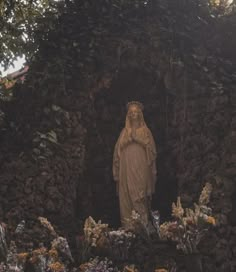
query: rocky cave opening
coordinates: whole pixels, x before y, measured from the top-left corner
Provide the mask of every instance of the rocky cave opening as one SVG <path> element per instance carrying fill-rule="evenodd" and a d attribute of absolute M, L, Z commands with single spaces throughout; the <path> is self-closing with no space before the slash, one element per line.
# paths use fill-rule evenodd
<path fill-rule="evenodd" d="M 87 153 L 87 163 L 83 178 L 87 185 L 85 190 L 78 188 L 77 211 L 78 217 L 85 219 L 89 215 L 108 223 L 112 226 L 116 227 L 120 225 L 118 198 L 116 192 L 115 183 L 112 176 L 112 165 L 114 146 L 124 125 L 126 112 L 126 103 L 133 100 L 141 101 L 144 105 L 144 118 L 153 135 L 157 148 L 157 168 L 158 174 L 155 194 L 153 195 L 152 204 L 152 209 L 160 211 L 162 220 L 168 219 L 171 215 L 171 203 L 176 200 L 178 192 L 177 180 L 175 174 L 176 162 L 169 146 L 168 129 L 168 121 L 173 110 L 171 107 L 171 97 L 164 85 L 162 78 L 151 72 L 147 72 L 143 69 L 139 69 L 135 68 L 131 69 L 126 68 L 120 71 L 112 81 L 109 88 L 100 89 L 96 94 L 94 100 L 94 113 L 95 119 L 93 124 L 88 133 L 87 144 L 88 148 Z"/>

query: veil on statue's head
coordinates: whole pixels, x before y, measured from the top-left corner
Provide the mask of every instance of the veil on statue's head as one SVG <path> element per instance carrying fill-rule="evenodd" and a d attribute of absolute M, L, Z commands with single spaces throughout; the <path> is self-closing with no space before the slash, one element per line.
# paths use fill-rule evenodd
<path fill-rule="evenodd" d="M 147 127 L 144 119 L 143 112 L 144 108 L 143 104 L 137 101 L 130 101 L 132 102 L 128 102 L 126 107 L 127 109 L 126 119 L 125 123 L 125 127 L 126 129 L 131 128 L 131 123 L 129 117 L 129 110 L 131 106 L 136 106 L 139 111 L 140 122 L 140 126 L 143 127 Z"/>

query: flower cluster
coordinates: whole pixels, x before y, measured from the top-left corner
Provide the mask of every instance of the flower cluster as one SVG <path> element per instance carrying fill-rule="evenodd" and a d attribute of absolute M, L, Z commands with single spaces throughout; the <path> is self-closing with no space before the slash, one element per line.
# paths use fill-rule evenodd
<path fill-rule="evenodd" d="M 15 85 L 16 81 L 17 80 L 7 78 L 7 77 L 3 78 L 0 78 L 0 84 L 1 88 L 4 87 L 5 89 L 9 89 L 13 87 Z"/>
<path fill-rule="evenodd" d="M 124 244 L 129 248 L 131 245 L 132 240 L 135 238 L 135 234 L 132 233 L 132 232 L 121 229 L 122 230 L 111 231 L 107 232 L 107 236 L 109 240 L 111 246 L 122 245 Z"/>
<path fill-rule="evenodd" d="M 54 262 L 56 263 L 49 264 L 48 269 L 49 271 L 56 272 L 63 272 L 65 271 L 65 267 L 62 263 L 58 262 Z"/>
<path fill-rule="evenodd" d="M 128 257 L 129 250 L 135 237 L 135 234 L 131 232 L 126 230 L 120 229 L 121 230 L 111 231 L 107 232 L 106 235 L 109 245 L 110 253 L 113 259 L 121 260 L 125 260 L 129 258 Z"/>
<path fill-rule="evenodd" d="M 175 219 L 175 221 L 168 222 L 164 222 L 160 227 L 160 239 L 171 239 L 177 243 L 177 248 L 182 250 L 185 254 L 190 253 L 197 252 L 197 246 L 208 230 L 210 226 L 216 224 L 215 220 L 213 216 L 211 216 L 212 210 L 205 205 L 209 202 L 210 194 L 212 190 L 211 184 L 207 183 L 203 189 L 199 199 L 199 203 L 194 205 L 194 209 L 188 209 L 190 208 L 183 209 L 180 198 L 179 196 L 177 200 L 177 204 L 173 203 L 172 208 L 172 215 Z"/>
<path fill-rule="evenodd" d="M 24 261 L 28 258 L 29 254 L 30 253 L 24 252 L 22 253 L 20 253 L 16 256 L 18 256 L 18 260 L 19 260 L 22 261 L 20 260 Z"/>
<path fill-rule="evenodd" d="M 174 203 L 172 203 L 172 216 L 176 217 L 177 218 L 182 218 L 184 214 L 184 209 L 182 207 L 180 197 L 178 197 L 177 200 L 176 204 Z"/>
<path fill-rule="evenodd" d="M 67 260 L 69 260 L 73 262 L 74 261 L 70 250 L 68 242 L 66 238 L 62 237 L 58 236 L 60 237 L 55 238 L 52 242 L 51 244 L 52 248 L 53 249 L 58 252 L 63 256 L 67 258 Z"/>
<path fill-rule="evenodd" d="M 47 229 L 48 229 L 51 234 L 56 237 L 57 235 L 57 234 L 54 229 L 50 222 L 46 219 L 48 218 L 40 217 L 38 217 L 38 219 L 43 226 Z"/>
<path fill-rule="evenodd" d="M 59 237 L 53 240 L 51 249 L 47 252 L 48 256 L 47 263 L 47 268 L 46 272 L 63 272 L 67 271 L 65 266 L 64 265 L 61 261 L 59 257 L 59 251 L 58 253 L 59 249 L 61 254 L 62 249 L 61 248 L 63 244 L 64 240 L 59 239 L 63 237 Z M 65 239 L 66 242 L 66 239 L 64 238 L 62 239 Z M 69 256 L 68 256 L 69 258 L 71 257 Z"/>
<path fill-rule="evenodd" d="M 64 272 L 68 271 L 67 266 L 69 263 L 68 261 L 72 262 L 74 261 L 72 257 L 70 249 L 68 243 L 66 239 L 57 235 L 52 226 L 45 217 L 38 217 L 39 221 L 52 233 L 57 237 L 52 241 L 50 250 L 41 243 L 37 249 L 31 250 L 28 252 L 19 252 L 15 242 L 11 240 L 9 249 L 7 250 L 6 259 L 5 263 L 0 263 L 0 272 L 10 272 L 8 271 L 17 272 L 24 272 L 27 266 L 31 266 L 32 271 L 45 272 Z M 4 225 L 0 224 L 0 251 L 6 241 L 2 238 L 5 238 L 5 229 Z M 25 222 L 23 219 L 18 225 L 15 232 L 17 235 L 21 234 L 24 229 Z"/>
<path fill-rule="evenodd" d="M 18 259 L 26 258 L 30 255 L 29 261 L 36 271 L 57 272 L 62 272 L 66 271 L 66 268 L 60 260 L 58 250 L 54 247 L 58 246 L 58 242 L 55 242 L 51 249 L 49 251 L 44 247 L 43 247 L 36 249 L 30 253 L 22 253 L 18 254 Z M 54 240 L 54 241 L 59 239 L 58 238 Z"/>
<path fill-rule="evenodd" d="M 54 259 L 58 259 L 58 252 L 55 248 L 51 248 L 53 249 L 50 249 L 48 253 L 49 257 L 53 258 Z"/>
<path fill-rule="evenodd" d="M 106 258 L 102 260 L 98 257 L 94 257 L 96 258 L 90 259 L 90 261 L 81 265 L 80 266 L 80 271 L 83 272 L 119 272 L 118 268 L 113 266 L 113 265 L 112 261 Z"/>
<path fill-rule="evenodd" d="M 199 198 L 199 205 L 207 205 L 209 203 L 210 197 L 212 190 L 212 185 L 210 183 L 206 183 L 203 189 Z"/>
<path fill-rule="evenodd" d="M 179 224 L 175 221 L 171 222 L 163 222 L 165 223 L 161 224 L 160 229 L 160 238 L 163 239 L 174 239 L 175 231 L 177 229 L 178 225 Z"/>
<path fill-rule="evenodd" d="M 84 231 L 85 239 L 92 247 L 96 247 L 97 246 L 97 242 L 102 235 L 103 234 L 107 231 L 108 227 L 108 224 L 102 224 L 100 219 L 96 224 L 96 222 L 90 215 L 85 221 L 84 227 Z"/>
<path fill-rule="evenodd" d="M 37 249 L 32 252 L 32 256 L 30 257 L 29 261 L 35 269 L 37 271 L 45 271 L 47 266 L 47 249 L 44 247 L 40 247 L 42 248 Z"/>
<path fill-rule="evenodd" d="M 130 217 L 131 218 L 127 218 L 125 219 L 126 223 L 131 229 L 135 229 L 137 224 L 138 223 L 142 223 L 140 224 L 144 223 L 142 222 L 140 214 L 138 213 L 134 210 L 133 209 Z"/>
<path fill-rule="evenodd" d="M 128 229 L 135 233 L 139 234 L 141 236 L 148 237 L 149 235 L 149 231 L 148 227 L 143 221 L 139 213 L 137 213 L 134 209 L 131 214 L 130 218 L 126 218 L 125 220 L 126 225 L 126 229 Z"/>

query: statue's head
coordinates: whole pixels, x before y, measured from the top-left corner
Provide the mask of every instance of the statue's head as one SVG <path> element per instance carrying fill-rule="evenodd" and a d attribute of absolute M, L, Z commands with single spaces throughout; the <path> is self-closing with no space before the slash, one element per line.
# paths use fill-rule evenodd
<path fill-rule="evenodd" d="M 127 112 L 126 123 L 128 126 L 134 121 L 140 121 L 140 125 L 142 125 L 144 122 L 143 114 L 142 112 L 144 108 L 142 104 L 143 103 L 141 103 L 137 101 L 132 101 L 127 104 Z"/>
<path fill-rule="evenodd" d="M 130 101 L 132 102 L 128 102 L 127 105 L 127 109 L 129 112 L 130 107 L 136 107 L 140 109 L 142 112 L 144 109 L 144 107 L 142 103 L 138 101 Z"/>

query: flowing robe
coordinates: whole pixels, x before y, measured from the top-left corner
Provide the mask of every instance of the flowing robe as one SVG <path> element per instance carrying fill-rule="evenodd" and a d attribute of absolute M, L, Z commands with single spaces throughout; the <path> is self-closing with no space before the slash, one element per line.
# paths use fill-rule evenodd
<path fill-rule="evenodd" d="M 130 218 L 133 209 L 134 210 L 139 213 L 144 224 L 148 224 L 149 211 L 150 201 L 151 197 L 155 190 L 156 176 L 156 147 L 151 132 L 145 125 L 137 129 L 133 140 L 130 135 L 130 129 L 124 128 L 121 133 L 116 144 L 113 159 L 113 175 L 117 185 L 117 190 L 119 197 L 121 222 L 124 227 L 125 225 L 126 219 Z"/>

